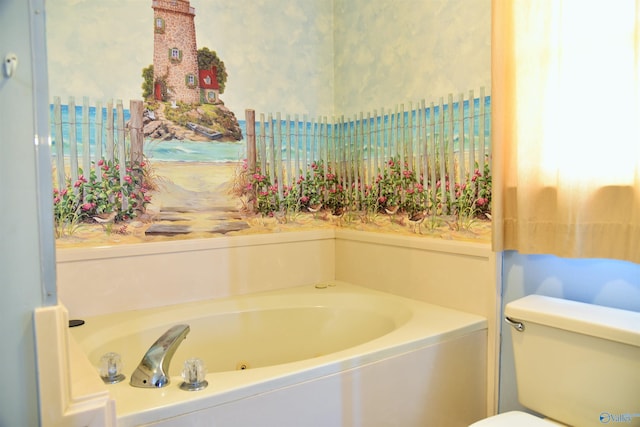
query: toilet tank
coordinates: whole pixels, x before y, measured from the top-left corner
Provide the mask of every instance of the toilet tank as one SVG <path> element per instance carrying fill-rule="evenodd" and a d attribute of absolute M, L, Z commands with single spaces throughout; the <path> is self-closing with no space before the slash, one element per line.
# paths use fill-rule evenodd
<path fill-rule="evenodd" d="M 552 419 L 571 426 L 590 426 L 615 425 L 640 426 L 640 313 L 537 295 L 531 295 L 509 303 L 505 308 L 505 316 L 512 321 L 521 322 L 524 327 L 522 331 L 511 327 L 519 402 L 526 407 Z"/>

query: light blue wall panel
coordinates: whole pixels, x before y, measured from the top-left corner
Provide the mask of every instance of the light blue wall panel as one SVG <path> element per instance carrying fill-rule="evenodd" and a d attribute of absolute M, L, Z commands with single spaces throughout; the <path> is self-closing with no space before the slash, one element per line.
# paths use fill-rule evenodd
<path fill-rule="evenodd" d="M 51 183 L 48 148 L 46 59 L 44 33 L 44 0 L 0 0 L 0 58 L 3 62 L 6 55 L 13 52 L 19 62 L 11 78 L 0 68 L 0 284 L 2 291 L 0 302 L 0 362 L 3 384 L 0 388 L 0 426 L 38 426 L 38 409 L 33 314 L 35 308 L 48 303 L 55 303 L 55 256 L 53 242 Z M 47 159 L 45 165 L 40 165 L 42 159 Z M 44 104 L 38 103 L 38 99 L 44 99 Z"/>

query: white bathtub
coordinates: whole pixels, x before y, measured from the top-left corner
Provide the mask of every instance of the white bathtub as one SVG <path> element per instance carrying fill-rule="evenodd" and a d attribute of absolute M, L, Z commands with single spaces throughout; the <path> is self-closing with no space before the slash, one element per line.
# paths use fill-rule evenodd
<path fill-rule="evenodd" d="M 244 296 L 85 318 L 85 325 L 71 329 L 71 334 L 97 371 L 100 358 L 106 352 L 119 352 L 122 356 L 126 381 L 105 386 L 116 403 L 118 425 L 203 426 L 328 426 L 424 425 L 462 426 L 486 416 L 486 321 L 478 316 L 370 290 L 341 282 L 326 282 L 319 288 L 313 285 Z M 174 324 L 189 324 L 190 332 L 174 355 L 169 372 L 172 380 L 168 386 L 158 389 L 133 388 L 127 381 L 149 346 Z M 192 392 L 180 390 L 182 362 L 191 357 L 203 358 L 208 369 L 206 389 Z"/>

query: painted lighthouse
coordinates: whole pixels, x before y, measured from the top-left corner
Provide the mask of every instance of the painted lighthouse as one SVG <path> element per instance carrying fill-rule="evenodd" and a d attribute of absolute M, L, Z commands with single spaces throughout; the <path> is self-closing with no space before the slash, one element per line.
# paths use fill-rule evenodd
<path fill-rule="evenodd" d="M 180 102 L 192 104 L 217 101 L 218 94 L 215 70 L 199 70 L 195 25 L 195 9 L 190 6 L 189 0 L 152 0 L 152 6 L 154 13 L 154 52 L 153 56 L 154 82 L 154 99 L 162 101 Z M 204 99 L 200 96 L 205 93 Z"/>

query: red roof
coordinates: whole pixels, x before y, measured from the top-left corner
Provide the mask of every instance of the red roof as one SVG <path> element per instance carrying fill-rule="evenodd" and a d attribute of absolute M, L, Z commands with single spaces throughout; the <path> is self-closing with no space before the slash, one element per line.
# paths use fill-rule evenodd
<path fill-rule="evenodd" d="M 215 66 L 210 70 L 199 70 L 199 87 L 205 89 L 210 89 L 219 90 L 219 86 L 216 75 L 217 71 Z"/>

